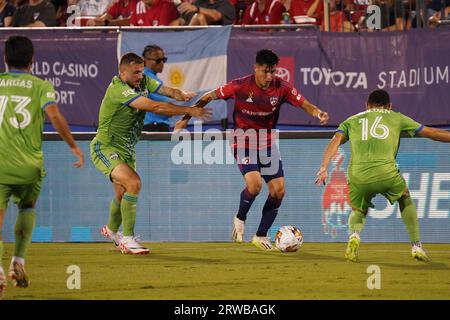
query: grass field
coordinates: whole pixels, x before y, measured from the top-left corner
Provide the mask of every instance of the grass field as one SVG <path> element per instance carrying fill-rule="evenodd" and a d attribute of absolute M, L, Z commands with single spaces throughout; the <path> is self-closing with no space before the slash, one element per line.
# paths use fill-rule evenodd
<path fill-rule="evenodd" d="M 33 243 L 29 250 L 26 267 L 32 284 L 26 289 L 14 288 L 9 281 L 5 299 L 187 299 L 389 299 L 450 299 L 450 244 L 426 244 L 425 248 L 433 260 L 429 263 L 418 262 L 410 258 L 410 244 L 363 243 L 360 248 L 360 260 L 357 264 L 348 262 L 343 259 L 344 243 L 305 243 L 298 253 L 266 253 L 249 244 L 217 243 L 149 243 L 151 254 L 144 256 L 121 255 L 110 243 Z M 66 272 L 69 265 L 78 265 L 81 271 L 81 290 L 68 290 L 66 283 L 69 276 Z M 381 289 L 368 290 L 367 285 L 369 265 L 377 265 L 381 270 Z M 8 267 L 13 245 L 7 242 L 2 266 Z"/>

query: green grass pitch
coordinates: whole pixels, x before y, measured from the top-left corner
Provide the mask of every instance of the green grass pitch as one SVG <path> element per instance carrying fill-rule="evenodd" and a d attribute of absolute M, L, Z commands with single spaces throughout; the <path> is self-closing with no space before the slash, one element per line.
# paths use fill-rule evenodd
<path fill-rule="evenodd" d="M 425 248 L 432 259 L 430 263 L 415 261 L 410 256 L 410 245 L 406 243 L 362 243 L 360 249 L 360 259 L 358 263 L 347 262 L 343 257 L 346 243 L 305 243 L 297 253 L 287 253 L 265 252 L 249 244 L 219 243 L 147 243 L 152 253 L 142 256 L 123 255 L 109 243 L 33 243 L 29 249 L 26 266 L 32 284 L 27 289 L 13 288 L 9 279 L 5 299 L 168 299 L 172 300 L 211 299 L 243 300 L 248 299 L 441 299 L 450 299 L 450 244 L 425 244 Z M 68 272 L 67 268 L 71 265 L 79 265 L 81 289 L 67 289 Z M 366 273 L 370 265 L 377 265 L 381 272 L 381 289 L 368 289 L 367 280 L 372 274 Z M 6 243 L 2 262 L 5 269 L 9 266 L 12 249 L 12 243 Z"/>

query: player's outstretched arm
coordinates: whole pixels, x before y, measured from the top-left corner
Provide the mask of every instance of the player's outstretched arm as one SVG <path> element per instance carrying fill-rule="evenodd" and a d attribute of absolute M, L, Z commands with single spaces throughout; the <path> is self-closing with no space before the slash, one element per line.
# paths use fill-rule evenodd
<path fill-rule="evenodd" d="M 172 98 L 178 101 L 188 101 L 197 95 L 195 92 L 185 92 L 181 90 L 175 88 L 169 87 L 163 85 L 158 91 L 159 94 Z"/>
<path fill-rule="evenodd" d="M 328 175 L 327 171 L 329 163 L 337 151 L 340 145 L 345 142 L 343 134 L 337 131 L 327 146 L 324 152 L 322 163 L 316 175 L 316 179 L 315 184 L 317 185 L 321 185 L 326 183 L 326 178 L 327 180 Z"/>
<path fill-rule="evenodd" d="M 52 124 L 59 134 L 63 139 L 69 146 L 72 152 L 78 159 L 73 165 L 78 168 L 84 166 L 84 157 L 83 153 L 76 144 L 66 120 L 59 110 L 58 106 L 55 104 L 51 104 L 46 107 L 45 110 L 48 118 Z"/>
<path fill-rule="evenodd" d="M 425 137 L 430 139 L 432 140 L 444 142 L 450 142 L 450 132 L 440 129 L 436 128 L 428 127 L 425 126 L 422 130 L 419 131 L 417 135 L 421 137 Z"/>
<path fill-rule="evenodd" d="M 179 106 L 169 103 L 157 101 L 152 100 L 142 96 L 132 101 L 129 105 L 132 107 L 137 109 L 155 113 L 169 116 L 189 114 L 192 117 L 199 118 L 203 120 L 208 120 L 212 114 L 210 110 L 197 107 L 189 107 Z"/>
<path fill-rule="evenodd" d="M 212 91 L 205 93 L 198 101 L 193 107 L 202 108 L 207 105 L 210 101 L 219 99 L 214 89 Z M 177 132 L 187 127 L 187 125 L 191 117 L 190 115 L 186 114 L 181 120 L 177 121 L 174 128 L 174 132 Z"/>
<path fill-rule="evenodd" d="M 312 104 L 306 99 L 305 99 L 301 107 L 306 112 L 310 115 L 320 120 L 320 124 L 323 125 L 327 124 L 328 122 L 329 117 L 327 112 L 321 110 L 316 106 Z"/>

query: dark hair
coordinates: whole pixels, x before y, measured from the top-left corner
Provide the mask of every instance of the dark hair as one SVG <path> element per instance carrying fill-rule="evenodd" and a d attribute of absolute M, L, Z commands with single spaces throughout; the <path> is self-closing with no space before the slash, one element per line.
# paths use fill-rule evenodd
<path fill-rule="evenodd" d="M 147 45 L 144 49 L 142 55 L 144 58 L 146 54 L 149 53 L 156 51 L 162 51 L 164 50 L 160 47 L 154 44 L 150 44 L 152 45 Z"/>
<path fill-rule="evenodd" d="M 370 93 L 368 97 L 367 102 L 369 106 L 378 107 L 387 107 L 390 103 L 390 97 L 387 91 L 383 90 L 375 90 Z"/>
<path fill-rule="evenodd" d="M 136 54 L 131 52 L 132 53 L 127 53 L 122 56 L 120 60 L 120 66 L 125 65 L 129 65 L 133 63 L 136 64 L 143 64 L 144 62 L 144 60 L 140 56 Z"/>
<path fill-rule="evenodd" d="M 24 69 L 29 67 L 32 63 L 33 58 L 34 54 L 34 48 L 32 42 L 29 38 L 22 36 L 11 36 L 5 43 L 4 51 L 6 63 L 8 67 L 13 68 Z"/>
<path fill-rule="evenodd" d="M 259 51 L 258 51 L 256 55 L 256 63 L 260 65 L 264 65 L 271 66 L 278 64 L 279 60 L 279 57 L 271 50 L 267 49 L 263 49 Z"/>

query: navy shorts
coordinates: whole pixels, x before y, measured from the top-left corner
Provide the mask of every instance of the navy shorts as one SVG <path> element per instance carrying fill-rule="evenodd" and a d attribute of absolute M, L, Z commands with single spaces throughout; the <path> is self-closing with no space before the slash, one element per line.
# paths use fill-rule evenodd
<path fill-rule="evenodd" d="M 284 177 L 284 173 L 280 154 L 278 148 L 275 146 L 260 150 L 256 150 L 247 148 L 234 148 L 234 156 L 238 164 L 239 169 L 244 177 L 249 172 L 256 171 L 260 172 L 266 183 L 276 178 Z"/>

